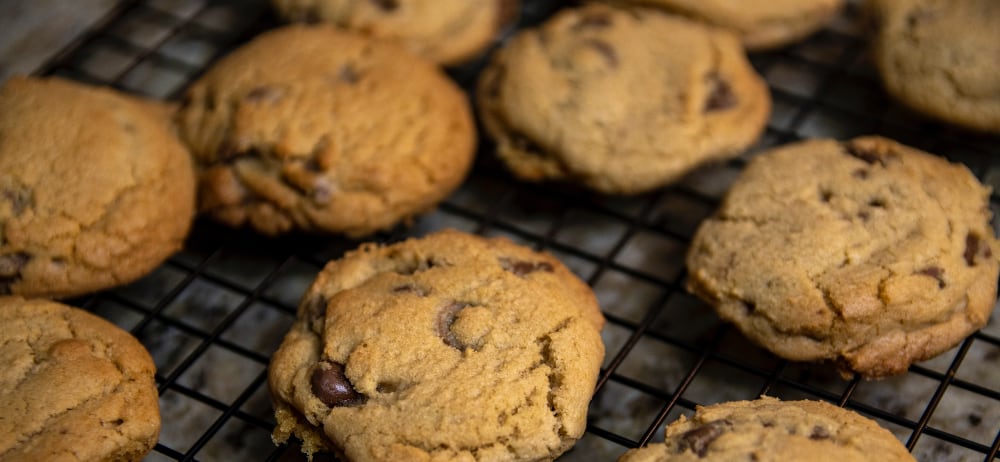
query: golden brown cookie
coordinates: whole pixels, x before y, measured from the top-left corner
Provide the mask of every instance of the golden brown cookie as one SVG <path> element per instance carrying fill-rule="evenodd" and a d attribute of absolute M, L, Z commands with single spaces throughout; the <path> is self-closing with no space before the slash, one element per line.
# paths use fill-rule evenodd
<path fill-rule="evenodd" d="M 513 15 L 518 7 L 518 0 L 272 0 L 273 6 L 281 16 L 290 21 L 318 22 L 331 23 L 345 29 L 378 38 L 398 40 L 411 51 L 430 60 L 444 64 L 455 64 L 474 56 L 488 46 Z"/>
<path fill-rule="evenodd" d="M 0 356 L 4 365 L 0 372 L 0 461 L 140 461 L 157 442 L 160 425 L 157 389 L 154 380 L 155 367 L 147 351 L 134 337 L 114 325 L 87 312 L 51 301 L 7 296 L 0 298 Z"/>
<path fill-rule="evenodd" d="M 445 231 L 387 246 L 366 245 L 325 266 L 299 306 L 298 319 L 272 359 L 268 375 L 278 423 L 273 438 L 280 443 L 294 434 L 303 441 L 303 452 L 334 451 L 351 461 L 551 460 L 569 448 L 584 432 L 587 410 L 604 352 L 599 332 L 604 321 L 592 291 L 555 258 L 501 239 L 487 239 L 455 231 Z"/>
<path fill-rule="evenodd" d="M 731 30 L 738 35 L 748 50 L 757 51 L 781 47 L 801 40 L 823 27 L 838 13 L 846 2 L 842 0 L 766 0 L 758 1 L 736 0 L 610 0 L 615 2 L 642 5 L 659 8 L 687 16 Z"/>
<path fill-rule="evenodd" d="M 475 130 L 466 96 L 439 69 L 396 45 L 344 32 L 329 25 L 290 26 L 263 34 L 221 60 L 191 87 L 177 117 L 180 133 L 194 153 L 199 169 L 200 210 L 231 227 L 247 225 L 272 236 L 296 229 L 314 232 L 330 232 L 358 236 L 389 228 L 435 206 L 463 181 L 475 153 Z"/>
<path fill-rule="evenodd" d="M 690 462 L 743 461 L 774 462 L 806 461 L 825 462 L 914 462 L 914 458 L 894 435 L 874 421 L 849 410 L 821 401 L 783 401 L 765 396 L 753 401 L 737 401 L 699 407 L 690 419 L 683 416 L 666 427 L 664 442 L 629 451 L 620 458 L 618 462 Z"/>
<path fill-rule="evenodd" d="M 756 141 L 768 119 L 771 101 L 767 87 L 750 65 L 738 40 L 731 33 L 678 16 L 671 16 L 652 10 L 622 10 L 594 3 L 583 8 L 562 10 L 538 28 L 523 30 L 499 49 L 481 76 L 477 92 L 478 108 L 487 132 L 497 141 L 497 154 L 515 175 L 529 181 L 558 180 L 581 183 L 603 193 L 632 194 L 651 190 L 675 180 L 703 163 L 736 156 Z"/>
<path fill-rule="evenodd" d="M 165 110 L 151 103 L 104 88 L 91 87 L 56 78 L 14 78 L 0 88 L 0 294 L 14 293 L 29 296 L 68 297 L 124 284 L 143 276 L 181 248 L 194 214 L 194 176 L 190 156 L 170 128 Z"/>
<path fill-rule="evenodd" d="M 1000 2 L 993 0 L 873 0 L 866 3 L 875 20 L 877 31 L 873 44 L 876 65 L 888 92 L 904 103 L 921 112 L 947 122 L 978 130 L 1000 133 L 1000 28 Z"/>
<path fill-rule="evenodd" d="M 880 137 L 864 137 L 849 141 L 811 140 L 780 147 L 755 157 L 732 187 L 717 212 L 700 226 L 688 251 L 689 289 L 714 306 L 722 318 L 735 324 L 746 336 L 786 359 L 801 361 L 834 360 L 843 372 L 875 377 L 904 373 L 909 365 L 946 351 L 986 323 L 996 301 L 999 248 L 990 222 L 989 191 L 965 167 Z"/>

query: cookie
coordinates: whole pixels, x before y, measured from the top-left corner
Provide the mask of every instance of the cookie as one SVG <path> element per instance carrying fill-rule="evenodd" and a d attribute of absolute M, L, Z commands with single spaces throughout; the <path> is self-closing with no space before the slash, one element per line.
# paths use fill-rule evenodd
<path fill-rule="evenodd" d="M 866 461 L 915 461 L 904 445 L 890 432 L 871 419 L 822 401 L 803 400 L 797 401 L 784 401 L 765 396 L 753 401 L 734 401 L 703 407 L 699 405 L 691 419 L 683 416 L 666 427 L 664 442 L 629 451 L 619 458 L 619 462 L 750 461 L 768 462 L 791 461 L 843 462 Z"/>
<path fill-rule="evenodd" d="M 746 48 L 751 51 L 759 51 L 781 47 L 800 41 L 825 26 L 842 9 L 845 0 L 774 0 L 749 2 L 740 0 L 614 0 L 620 3 L 636 4 L 659 8 L 690 17 L 731 30 L 738 35 Z"/>
<path fill-rule="evenodd" d="M 0 461 L 140 461 L 157 442 L 160 426 L 157 389 L 154 380 L 155 367 L 149 354 L 135 338 L 115 325 L 82 310 L 46 300 L 22 298 L 18 296 L 1 296 L 0 301 L 0 353 L 4 366 L 0 372 L 0 409 L 4 410 L 0 423 Z"/>
<path fill-rule="evenodd" d="M 392 43 L 375 41 L 325 25 L 291 26 L 265 33 L 228 55 L 191 86 L 176 116 L 181 134 L 194 153 L 199 169 L 200 211 L 233 227 L 248 225 L 265 234 L 275 235 L 291 231 L 341 233 L 356 237 L 392 227 L 434 207 L 461 183 L 471 166 L 476 143 L 474 126 L 466 95 L 435 66 Z"/>
<path fill-rule="evenodd" d="M 604 321 L 592 291 L 555 258 L 498 238 L 490 240 L 456 231 L 445 231 L 387 246 L 368 244 L 325 266 L 300 304 L 297 320 L 273 357 L 268 373 L 277 423 L 273 437 L 279 443 L 294 435 L 302 440 L 303 452 L 333 451 L 350 461 L 551 460 L 569 448 L 584 432 L 588 407 L 604 352 L 599 332 Z"/>
<path fill-rule="evenodd" d="M 894 97 L 918 111 L 946 122 L 977 130 L 1000 133 L 1000 61 L 1000 29 L 1000 3 L 993 0 L 872 0 L 867 3 L 877 31 L 872 44 L 875 63 L 887 91 Z"/>
<path fill-rule="evenodd" d="M 399 40 L 411 51 L 435 62 L 446 64 L 456 64 L 476 55 L 489 45 L 500 31 L 512 18 L 518 7 L 517 0 L 271 0 L 275 10 L 287 21 L 332 23 L 339 27 L 381 39 Z"/>
<path fill-rule="evenodd" d="M 515 175 L 528 181 L 557 180 L 580 183 L 605 194 L 636 194 L 656 188 L 677 179 L 704 162 L 733 157 L 755 142 L 768 120 L 771 102 L 767 87 L 748 62 L 738 39 L 728 32 L 678 16 L 671 16 L 651 10 L 622 10 L 597 4 L 563 10 L 538 28 L 523 30 L 498 51 L 480 77 L 477 93 L 478 108 L 487 132 L 496 140 L 498 155 Z"/>
<path fill-rule="evenodd" d="M 103 88 L 91 87 L 58 78 L 32 78 L 14 77 L 0 88 L 0 294 L 48 297 L 69 297 L 124 284 L 143 276 L 181 248 L 194 216 L 194 176 L 190 156 L 172 131 L 165 110 L 153 103 Z"/>
<path fill-rule="evenodd" d="M 999 248 L 990 224 L 989 189 L 981 185 L 966 167 L 880 137 L 863 137 L 848 141 L 810 140 L 777 148 L 754 158 L 729 191 L 718 211 L 700 226 L 688 251 L 688 289 L 713 305 L 720 316 L 734 324 L 751 339 L 786 359 L 801 361 L 834 360 L 844 374 L 877 377 L 904 373 L 909 365 L 944 352 L 986 324 L 996 300 L 998 262 L 994 250 Z"/>

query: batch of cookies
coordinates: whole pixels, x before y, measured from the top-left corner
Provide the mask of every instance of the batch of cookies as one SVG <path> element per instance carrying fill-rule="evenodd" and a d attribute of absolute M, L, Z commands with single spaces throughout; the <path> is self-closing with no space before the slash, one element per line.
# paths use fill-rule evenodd
<path fill-rule="evenodd" d="M 0 295 L 0 460 L 140 460 L 156 444 L 160 421 L 153 361 L 137 339 L 94 314 L 54 302 L 122 285 L 144 276 L 183 246 L 195 214 L 271 236 L 304 232 L 364 238 L 431 210 L 465 181 L 479 141 L 470 98 L 440 69 L 482 54 L 517 14 L 514 0 L 273 0 L 276 13 L 294 24 L 264 33 L 221 59 L 191 85 L 180 104 L 147 100 L 56 78 L 12 78 L 0 90 Z M 390 245 L 368 243 L 330 263 L 318 274 L 299 306 L 297 320 L 271 360 L 269 375 L 278 444 L 295 436 L 306 455 L 329 451 L 348 461 L 553 460 L 581 438 L 604 353 L 601 310 L 591 289 L 554 257 L 510 242 L 448 230 Z M 944 352 L 987 323 L 996 301 L 998 262 L 987 189 L 965 167 L 874 135 L 847 141 L 807 140 L 755 154 L 713 216 L 701 224 L 687 252 L 688 288 L 756 343 L 787 360 L 834 362 L 846 377 L 879 378 L 904 373 L 911 364 Z M 624 0 L 565 6 L 540 26 L 520 30 L 494 50 L 474 94 L 479 121 L 502 162 L 518 180 L 572 183 L 605 195 L 639 194 L 668 185 L 702 165 L 739 156 L 757 142 L 771 113 L 770 90 L 747 60 L 747 53 L 790 45 L 826 25 L 844 5 L 842 0 L 747 2 L 736 1 Z M 974 130 L 1000 133 L 1000 35 L 1000 4 L 992 0 L 871 0 L 864 6 L 877 30 L 871 45 L 888 92 L 919 112 Z M 829 403 L 763 398 L 702 407 L 666 427 L 665 442 L 628 451 L 620 461 L 737 460 L 913 460 L 904 445 L 874 421 Z"/>

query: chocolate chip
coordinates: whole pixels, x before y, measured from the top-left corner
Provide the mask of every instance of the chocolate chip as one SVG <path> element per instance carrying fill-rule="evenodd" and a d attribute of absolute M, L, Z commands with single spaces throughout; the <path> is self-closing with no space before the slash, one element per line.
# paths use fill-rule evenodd
<path fill-rule="evenodd" d="M 313 394 L 326 405 L 331 407 L 359 405 L 364 403 L 365 397 L 356 391 L 344 373 L 344 365 L 335 362 L 323 361 L 317 365 L 311 376 L 311 385 Z"/>
<path fill-rule="evenodd" d="M 453 302 L 442 308 L 438 315 L 437 329 L 439 337 L 443 340 L 446 345 L 459 350 L 464 350 L 465 346 L 461 343 L 451 330 L 451 327 L 460 311 L 470 304 L 462 302 Z"/>
<path fill-rule="evenodd" d="M 343 82 L 351 84 L 355 84 L 359 81 L 361 76 L 354 67 L 348 64 L 344 64 L 346 65 L 341 66 L 340 70 L 338 74 L 338 79 Z"/>
<path fill-rule="evenodd" d="M 688 431 L 681 435 L 679 443 L 682 451 L 689 449 L 696 453 L 700 457 L 704 457 L 707 453 L 709 445 L 723 433 L 727 425 L 727 421 L 714 421 Z"/>
<path fill-rule="evenodd" d="M 935 19 L 938 15 L 934 11 L 918 9 L 909 13 L 906 18 L 908 27 L 912 28 L 931 21 Z"/>
<path fill-rule="evenodd" d="M 416 284 L 406 283 L 407 284 L 400 285 L 393 288 L 392 291 L 395 294 L 407 294 L 405 293 L 415 294 L 421 297 L 427 296 L 428 292 L 425 288 L 417 286 Z"/>
<path fill-rule="evenodd" d="M 0 295 L 5 295 L 10 293 L 10 285 L 15 282 L 21 279 L 21 271 L 31 258 L 29 254 L 22 252 L 17 253 L 0 255 Z"/>
<path fill-rule="evenodd" d="M 319 17 L 319 12 L 314 9 L 311 8 L 307 9 L 301 9 L 296 11 L 289 16 L 288 20 L 292 22 L 302 22 L 308 24 L 314 24 L 318 23 L 323 19 Z"/>
<path fill-rule="evenodd" d="M 541 154 L 545 153 L 545 149 L 531 140 L 531 139 L 524 135 L 516 132 L 511 132 L 509 138 L 512 146 L 517 150 L 528 153 Z"/>
<path fill-rule="evenodd" d="M 810 434 L 809 438 L 813 440 L 823 440 L 831 438 L 831 434 L 824 428 L 818 425 L 813 427 L 812 431 Z"/>
<path fill-rule="evenodd" d="M 933 278 L 938 281 L 939 288 L 945 288 L 946 284 L 943 277 L 944 269 L 936 266 L 931 266 L 918 270 L 915 274 L 925 275 Z"/>
<path fill-rule="evenodd" d="M 885 208 L 887 204 L 884 199 L 878 198 L 874 198 L 870 200 L 869 199 L 868 206 L 878 208 Z"/>
<path fill-rule="evenodd" d="M 398 8 L 399 6 L 398 0 L 369 0 L 374 4 L 384 11 L 392 11 Z"/>
<path fill-rule="evenodd" d="M 618 54 L 612 46 L 603 40 L 591 39 L 584 42 L 586 45 L 598 51 L 602 56 L 609 67 L 613 68 L 617 68 L 619 64 Z"/>
<path fill-rule="evenodd" d="M 501 267 L 505 270 L 511 272 L 520 277 L 524 277 L 528 274 L 536 271 L 553 272 L 554 268 L 550 263 L 542 261 L 534 262 L 516 260 L 512 260 L 508 258 L 499 258 L 498 260 Z"/>
<path fill-rule="evenodd" d="M 254 103 L 265 103 L 272 104 L 281 100 L 284 94 L 284 90 L 278 87 L 267 85 L 252 88 L 245 96 L 244 99 L 249 102 Z"/>
<path fill-rule="evenodd" d="M 970 266 L 975 266 L 977 257 L 988 258 L 992 257 L 992 252 L 988 245 L 983 242 L 981 237 L 975 233 L 971 232 L 967 234 L 966 241 L 966 247 L 964 253 L 965 262 Z"/>
<path fill-rule="evenodd" d="M 333 193 L 328 180 L 322 176 L 314 182 L 310 195 L 311 200 L 318 204 L 327 204 L 331 200 Z"/>
<path fill-rule="evenodd" d="M 321 295 L 314 295 L 303 302 L 302 309 L 305 316 L 310 323 L 311 330 L 316 333 L 320 333 L 322 331 L 327 305 L 327 301 L 325 297 Z"/>
<path fill-rule="evenodd" d="M 573 27 L 574 30 L 589 29 L 597 29 L 606 28 L 612 24 L 611 17 L 605 14 L 591 14 L 581 18 Z"/>
<path fill-rule="evenodd" d="M 10 254 L 0 255 L 0 278 L 10 278 L 19 277 L 21 269 L 30 261 L 31 257 L 28 253 L 21 252 Z"/>
<path fill-rule="evenodd" d="M 820 192 L 820 198 L 822 202 L 827 203 L 832 199 L 833 194 L 830 190 L 821 189 Z"/>
<path fill-rule="evenodd" d="M 718 111 L 734 107 L 737 105 L 738 100 L 731 87 L 728 82 L 722 79 L 717 74 L 712 74 L 707 77 L 707 83 L 711 89 L 705 104 L 703 111 L 708 112 Z"/>
<path fill-rule="evenodd" d="M 867 179 L 869 174 L 867 170 L 863 169 L 858 169 L 853 172 L 852 171 L 852 176 L 859 179 Z"/>
<path fill-rule="evenodd" d="M 14 215 L 19 215 L 25 211 L 28 208 L 33 205 L 33 196 L 31 191 L 27 189 L 15 188 L 17 189 L 5 189 L 0 192 L 0 197 L 11 204 L 11 208 Z"/>
<path fill-rule="evenodd" d="M 410 275 L 430 269 L 441 265 L 432 258 L 426 258 L 424 259 L 418 259 L 417 261 L 409 262 L 405 262 L 394 270 L 397 274 Z"/>
<path fill-rule="evenodd" d="M 852 143 L 845 143 L 843 146 L 846 153 L 863 161 L 869 164 L 873 164 L 877 163 L 884 166 L 885 162 L 877 152 L 866 150 Z"/>

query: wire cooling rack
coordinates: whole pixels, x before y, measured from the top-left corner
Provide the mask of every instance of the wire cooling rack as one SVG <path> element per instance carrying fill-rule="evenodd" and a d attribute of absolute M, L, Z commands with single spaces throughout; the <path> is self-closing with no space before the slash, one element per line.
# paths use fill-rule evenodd
<path fill-rule="evenodd" d="M 828 366 L 785 362 L 754 346 L 683 290 L 685 249 L 696 227 L 712 210 L 749 157 L 769 146 L 811 137 L 847 138 L 875 132 L 964 163 L 983 181 L 1000 190 L 999 139 L 969 133 L 925 120 L 887 99 L 872 69 L 857 8 L 853 5 L 830 26 L 803 43 L 779 51 L 751 55 L 752 62 L 770 84 L 775 109 L 761 142 L 742 157 L 698 171 L 673 186 L 633 198 L 611 198 L 549 185 L 525 185 L 509 177 L 493 158 L 492 147 L 484 139 L 474 172 L 458 192 L 410 228 L 381 234 L 372 239 L 388 242 L 446 227 L 509 238 L 556 254 L 594 288 L 609 322 L 603 334 L 607 350 L 585 436 L 561 460 L 613 460 L 627 449 L 662 439 L 663 425 L 703 404 L 768 395 L 789 399 L 823 399 L 860 412 L 892 431 L 922 461 L 995 460 L 1000 440 L 1000 318 L 940 357 L 911 367 L 906 375 L 880 381 L 842 380 Z M 303 460 L 295 444 L 275 447 L 268 436 L 274 424 L 266 383 L 267 361 L 293 320 L 295 307 L 305 288 L 324 263 L 359 244 L 330 236 L 271 239 L 199 220 L 185 249 L 145 278 L 129 286 L 73 301 L 133 332 L 151 352 L 156 363 L 163 424 L 160 440 L 147 460 Z M 264 0 L 135 0 L 122 2 L 37 71 L 36 75 L 58 75 L 155 97 L 174 99 L 217 58 L 277 22 Z M 559 8 L 558 1 L 524 1 L 517 28 L 537 23 Z M 486 56 L 450 73 L 460 85 L 469 89 Z M 990 203 L 996 214 L 1000 199 L 994 194 Z"/>

